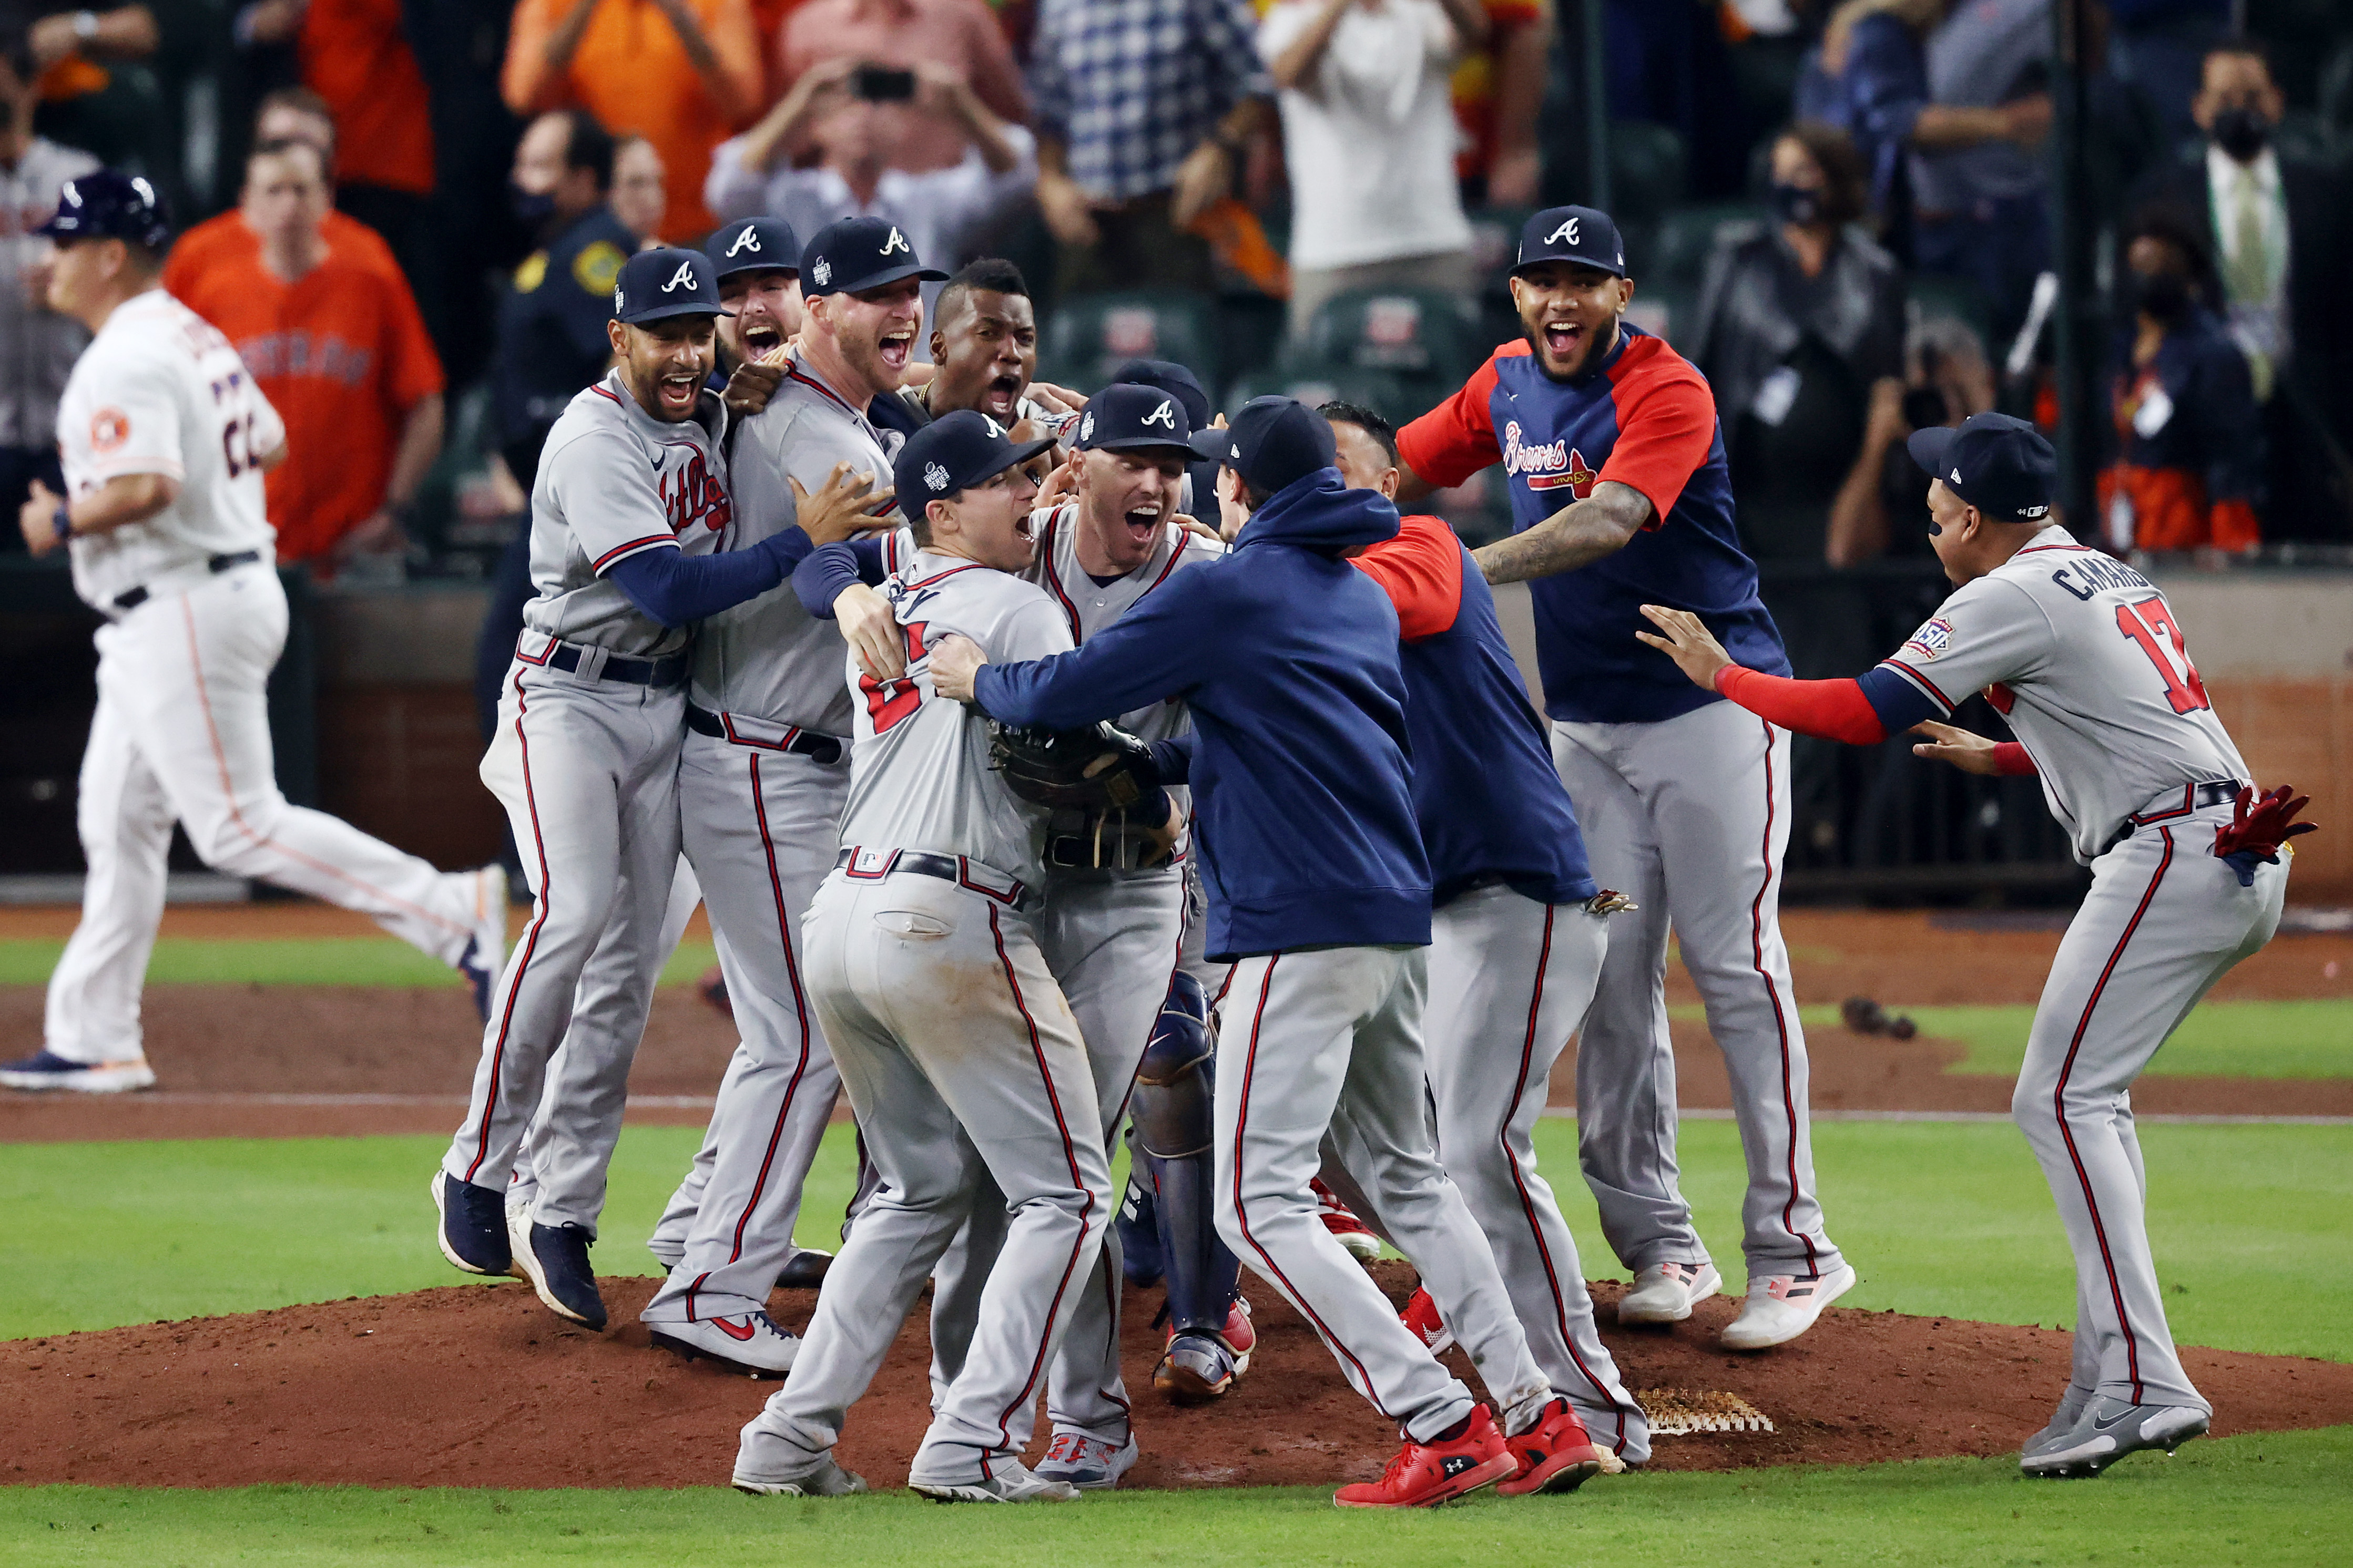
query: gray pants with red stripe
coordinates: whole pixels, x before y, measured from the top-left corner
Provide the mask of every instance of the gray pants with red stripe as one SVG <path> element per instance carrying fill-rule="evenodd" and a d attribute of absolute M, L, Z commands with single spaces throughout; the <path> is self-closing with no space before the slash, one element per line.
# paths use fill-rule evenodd
<path fill-rule="evenodd" d="M 848 787 L 848 746 L 836 763 L 690 731 L 680 763 L 681 839 L 709 909 L 740 1042 L 722 1085 L 705 1141 L 712 1160 L 700 1184 L 692 1172 L 663 1218 L 666 1227 L 691 1216 L 682 1258 L 640 1316 L 647 1322 L 691 1321 L 765 1310 L 776 1276 L 791 1254 L 803 1185 L 839 1095 L 839 1079 L 809 997 L 802 963 L 803 917 L 836 856 L 837 826 Z"/>
<path fill-rule="evenodd" d="M 2215 828 L 2232 818 L 2228 805 L 2200 810 L 2177 822 L 2137 830 L 2093 861 L 2094 883 L 2061 942 L 2037 1010 L 2014 1096 L 2013 1112 L 2045 1173 L 2069 1237 L 2079 1278 L 2073 1379 L 2077 1387 L 2133 1404 L 2210 1406 L 2187 1378 L 2171 1340 L 2145 1224 L 2146 1184 L 2128 1088 L 2180 1022 L 2225 972 L 2265 945 L 2278 927 L 2287 882 L 2286 865 L 2259 865 L 2250 888 L 2211 853 Z"/>
<path fill-rule="evenodd" d="M 607 1162 L 620 1128 L 628 1078 L 665 952 L 659 939 L 679 857 L 678 763 L 685 720 L 682 689 L 656 689 L 516 664 L 501 704 L 500 727 L 480 765 L 481 777 L 505 807 L 536 901 L 532 920 L 512 952 L 495 996 L 466 1117 L 442 1165 L 448 1174 L 505 1194 L 534 1110 L 543 1118 L 531 1143 L 539 1184 L 532 1216 L 540 1225 L 578 1224 L 594 1230 L 604 1201 Z M 591 1017 L 575 1018 L 575 990 L 593 956 L 602 989 Z M 557 1046 L 565 1046 L 561 1092 L 540 1103 Z"/>
<path fill-rule="evenodd" d="M 1781 863 L 1788 835 L 1788 734 L 1720 700 L 1672 719 L 1651 723 L 1553 723 L 1553 754 L 1584 833 L 1595 880 L 1632 897 L 1640 910 L 1615 917 L 1596 998 L 1580 1034 L 1577 1069 L 1580 1163 L 1599 1205 L 1603 1235 L 1627 1268 L 1709 1260 L 1678 1184 L 1676 1079 L 1663 990 L 1670 929 L 1705 1006 L 1709 1029 L 1724 1057 L 1748 1171 L 1743 1247 L 1751 1277 L 1813 1277 L 1840 1264 L 1815 1197 L 1810 1139 L 1808 1061 L 1778 917 Z"/>
<path fill-rule="evenodd" d="M 1424 1096 L 1422 1024 L 1429 949 L 1351 946 L 1247 957 L 1236 962 L 1221 1007 L 1214 1113 L 1219 1233 L 1245 1266 L 1282 1294 L 1319 1332 L 1353 1386 L 1414 1438 L 1427 1442 L 1468 1415 L 1473 1403 L 1467 1388 L 1434 1358 L 1358 1263 L 1324 1226 L 1311 1184 L 1321 1169 L 1324 1141 L 1410 1260 L 1487 1385 L 1504 1431 L 1522 1430 L 1550 1394 L 1549 1382 L 1531 1353 L 1486 1238 L 1434 1149 Z"/>
<path fill-rule="evenodd" d="M 1053 1350 L 1091 1281 L 1113 1205 L 1095 1088 L 1078 1026 L 1041 954 L 1030 922 L 981 892 L 903 871 L 867 882 L 829 876 L 813 901 L 805 927 L 806 980 L 881 1182 L 831 1267 L 789 1380 L 767 1403 L 756 1425 L 814 1457 L 833 1447 L 850 1406 L 865 1392 L 935 1265 L 968 1216 L 985 1178 L 993 1181 L 1010 1215 L 1003 1245 L 982 1292 L 972 1342 L 911 1466 L 911 1479 L 945 1484 L 976 1481 L 1026 1448 Z"/>

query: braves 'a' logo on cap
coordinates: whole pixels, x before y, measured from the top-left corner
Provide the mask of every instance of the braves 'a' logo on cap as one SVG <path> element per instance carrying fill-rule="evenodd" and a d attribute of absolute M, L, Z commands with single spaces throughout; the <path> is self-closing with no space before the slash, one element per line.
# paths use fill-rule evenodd
<path fill-rule="evenodd" d="M 1962 476 L 1957 466 L 1951 472 L 1951 482 L 1957 484 L 1960 482 Z"/>
<path fill-rule="evenodd" d="M 662 292 L 672 292 L 682 285 L 691 289 L 694 285 L 692 262 L 681 261 L 676 271 L 662 287 Z"/>
<path fill-rule="evenodd" d="M 1172 400 L 1164 399 L 1153 413 L 1145 416 L 1140 422 L 1143 426 L 1157 426 L 1173 432 L 1175 424 Z"/>
<path fill-rule="evenodd" d="M 811 268 L 811 277 L 819 288 L 828 287 L 832 271 L 828 258 L 818 257 Z"/>
<path fill-rule="evenodd" d="M 742 252 L 747 251 L 756 254 L 763 252 L 755 226 L 747 224 L 724 253 L 725 258 L 732 258 Z"/>
<path fill-rule="evenodd" d="M 1566 243 L 1572 246 L 1579 244 L 1579 229 L 1580 218 L 1570 216 L 1563 221 L 1547 237 L 1546 244 L 1557 244 Z"/>
<path fill-rule="evenodd" d="M 923 477 L 928 487 L 935 492 L 943 492 L 946 489 L 950 477 L 947 470 L 938 462 L 930 462 L 924 467 Z"/>
<path fill-rule="evenodd" d="M 898 228 L 894 226 L 890 230 L 887 237 L 878 254 L 884 257 L 896 253 L 912 255 L 911 247 Z"/>
<path fill-rule="evenodd" d="M 990 437 L 994 438 L 1002 438 L 1005 435 L 1004 429 L 995 422 L 993 418 L 984 414 L 982 416 Z"/>

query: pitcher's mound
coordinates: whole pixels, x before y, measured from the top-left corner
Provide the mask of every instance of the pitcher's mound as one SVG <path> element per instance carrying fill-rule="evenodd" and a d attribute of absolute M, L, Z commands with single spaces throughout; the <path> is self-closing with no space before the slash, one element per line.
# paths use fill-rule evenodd
<path fill-rule="evenodd" d="M 637 1317 L 655 1281 L 617 1277 L 602 1283 L 617 1328 L 600 1337 L 555 1320 L 519 1281 L 0 1344 L 0 1406 L 14 1411 L 4 1481 L 193 1486 L 287 1482 L 513 1488 L 719 1486 L 728 1479 L 740 1428 L 774 1388 L 655 1352 Z M 1630 1388 L 1726 1395 L 1770 1423 L 1660 1438 L 1652 1464 L 1672 1469 L 2004 1454 L 2046 1420 L 2069 1372 L 2067 1337 L 2032 1329 L 1834 1309 L 1800 1342 L 1761 1355 L 1730 1355 L 1713 1342 L 1737 1304 L 1718 1299 L 1672 1330 L 1606 1331 Z M 1224 1402 L 1188 1411 L 1165 1405 L 1148 1386 L 1161 1336 L 1148 1328 L 1159 1294 L 1129 1291 L 1123 1352 L 1144 1457 L 1124 1484 L 1153 1488 L 1336 1483 L 1375 1477 L 1395 1449 L 1395 1432 L 1345 1384 L 1331 1357 L 1288 1306 L 1260 1285 L 1251 1294 L 1261 1340 L 1250 1373 Z M 2216 1405 L 2215 1434 L 2353 1423 L 2353 1365 L 2186 1349 L 2189 1373 Z M 839 1458 L 878 1486 L 898 1486 L 929 1416 L 924 1309 L 921 1306 L 845 1431 Z M 778 1292 L 772 1308 L 788 1329 L 806 1325 L 814 1293 Z M 1411 1290 L 1410 1269 L 1385 1263 L 1375 1273 L 1395 1300 Z M 1597 1285 L 1605 1323 L 1620 1287 Z"/>

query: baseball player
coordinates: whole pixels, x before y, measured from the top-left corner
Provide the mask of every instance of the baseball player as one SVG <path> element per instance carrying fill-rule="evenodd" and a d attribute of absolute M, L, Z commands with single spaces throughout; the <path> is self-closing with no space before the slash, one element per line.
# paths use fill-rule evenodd
<path fill-rule="evenodd" d="M 506 805 L 535 896 L 535 911 L 499 986 L 467 1115 L 433 1183 L 438 1246 L 458 1268 L 494 1276 L 519 1268 L 558 1314 L 601 1331 L 607 1316 L 587 1261 L 632 1058 L 662 954 L 656 941 L 680 856 L 677 781 L 690 666 L 687 625 L 776 587 L 810 546 L 797 528 L 770 535 L 743 550 L 718 552 L 735 511 L 729 493 L 723 405 L 708 389 L 719 300 L 710 261 L 699 252 L 662 248 L 633 256 L 620 273 L 608 332 L 617 365 L 600 383 L 577 395 L 549 435 L 533 499 L 534 599 L 527 606 L 497 736 L 481 766 L 484 781 Z M 551 1104 L 532 1150 L 538 1191 L 510 1233 L 503 1200 L 521 1142 L 569 1021 L 565 1095 Z M 574 1016 L 575 990 L 599 943 L 636 960 L 628 988 L 585 1029 Z"/>
<path fill-rule="evenodd" d="M 1063 807 L 1048 822 L 1039 945 L 1087 1041 L 1103 1139 L 1115 1138 L 1135 1084 L 1135 1110 L 1151 1142 L 1181 1154 L 1208 1149 L 1207 1103 L 1137 1080 L 1138 1068 L 1172 983 L 1186 917 L 1184 856 L 1146 867 L 1142 839 L 1082 808 Z M 1024 575 L 1044 589 L 1080 646 L 1187 569 L 1218 559 L 1223 547 L 1176 521 L 1176 502 L 1192 454 L 1187 414 L 1175 397 L 1145 386 L 1111 384 L 1088 402 L 1053 487 L 1074 498 L 1035 512 L 1026 522 L 1037 551 Z M 1106 1236 L 1102 1262 L 1060 1345 L 1047 1387 L 1054 1438 L 1037 1474 L 1090 1489 L 1114 1486 L 1138 1456 L 1117 1353 L 1122 1261 L 1117 1236 Z M 1206 1202 L 1186 1206 L 1202 1229 L 1169 1263 L 1173 1349 L 1155 1373 L 1155 1384 L 1187 1380 L 1203 1398 L 1222 1393 L 1247 1358 L 1233 1342 L 1248 1340 L 1246 1317 L 1228 1340 L 1236 1266 L 1229 1253 L 1217 1260 Z M 1003 1239 L 1003 1204 L 980 1202 L 968 1230 L 935 1271 L 932 1332 L 935 1384 L 950 1383 L 965 1359 L 982 1287 Z M 863 584 L 846 584 L 849 550 L 818 552 L 797 572 L 795 584 L 869 647 L 888 606 Z M 1190 728 L 1183 703 L 1153 701 L 1121 718 L 1121 727 L 1146 741 L 1170 739 Z M 1182 1177 L 1207 1197 L 1208 1163 L 1197 1160 Z M 1200 1126 L 1169 1127 L 1197 1105 Z"/>
<path fill-rule="evenodd" d="M 1397 614 L 1385 593 L 1342 557 L 1398 532 L 1396 509 L 1377 494 L 1342 487 L 1330 426 L 1293 399 L 1255 398 L 1203 444 L 1224 458 L 1249 520 L 1222 561 L 1182 574 L 1071 654 L 1015 665 L 954 640 L 934 650 L 934 687 L 1006 722 L 1066 728 L 1181 694 L 1192 709 L 1193 735 L 1154 749 L 1174 763 L 1187 756 L 1208 910 L 1208 954 L 1233 961 L 1214 1093 L 1218 1226 L 1227 1244 L 1314 1323 L 1355 1386 L 1399 1426 L 1405 1447 L 1379 1481 L 1340 1489 L 1341 1506 L 1412 1506 L 1443 1501 L 1515 1473 L 1505 1431 L 1543 1440 L 1553 1394 L 1519 1330 L 1485 1240 L 1430 1145 L 1420 1030 L 1430 926 L 1429 874 L 1411 797 Z M 1405 1326 L 1356 1260 L 1322 1224 L 1310 1186 L 1326 1132 L 1434 1293 L 1504 1411 L 1504 1428 Z"/>
<path fill-rule="evenodd" d="M 710 911 L 741 1042 L 723 1083 L 704 1144 L 712 1159 L 702 1184 L 682 1184 L 654 1238 L 657 1254 L 683 1229 L 670 1280 L 641 1312 L 658 1346 L 774 1377 L 789 1370 L 798 1343 L 765 1316 L 766 1299 L 789 1259 L 803 1184 L 838 1098 L 840 1083 L 808 999 L 798 931 L 812 896 L 831 868 L 847 789 L 852 696 L 840 677 L 845 649 L 837 628 L 811 616 L 788 587 L 779 587 L 702 622 L 697 631 L 679 785 L 683 842 Z M 797 260 L 802 272 L 829 279 L 806 298 L 802 348 L 763 411 L 744 420 L 734 437 L 733 476 L 742 502 L 731 549 L 794 526 L 798 504 L 849 467 L 868 485 L 891 473 L 883 436 L 856 410 L 890 391 L 860 365 L 860 331 L 917 290 L 929 270 L 884 226 L 837 224 L 819 233 Z M 772 276 L 791 236 L 781 224 L 755 219 L 721 230 L 709 247 L 722 287 L 744 271 Z M 866 499 L 869 514 L 892 511 L 888 488 Z"/>
<path fill-rule="evenodd" d="M 2094 1476 L 2128 1452 L 2176 1446 L 2208 1430 L 2211 1408 L 2185 1375 L 2169 1334 L 2146 1229 L 2143 1163 L 2129 1101 L 2130 1085 L 2192 1007 L 2227 971 L 2267 943 L 2280 921 L 2288 873 L 2286 841 L 2315 826 L 2293 821 L 2305 802 L 2284 787 L 2256 803 L 2244 764 L 2211 706 L 2172 611 L 2152 583 L 2050 522 L 2052 448 L 2029 424 L 1995 413 L 1911 436 L 1909 452 L 1930 475 L 1931 545 L 1957 589 L 1902 647 L 1858 679 L 1792 681 L 1741 666 L 1688 612 L 1645 605 L 1657 631 L 1639 634 L 1697 683 L 1771 722 L 1824 738 L 1868 745 L 1911 728 L 1931 737 L 1914 751 L 1978 773 L 2035 774 L 2094 880 L 2053 959 L 2016 1087 L 2012 1110 L 2047 1176 L 2073 1249 L 2079 1285 L 2072 1378 L 2051 1423 L 2024 1443 L 2020 1464 L 2029 1477 Z M 2000 745 L 1944 723 L 1962 697 L 1981 688 L 2019 739 Z"/>
<path fill-rule="evenodd" d="M 1035 928 L 1042 820 L 992 769 L 987 725 L 963 705 L 937 700 L 929 649 L 952 630 L 1009 659 L 1068 649 L 1068 623 L 1041 591 L 1015 575 L 1031 558 L 1024 524 L 1036 487 L 1019 467 L 1050 442 L 1016 443 L 983 415 L 957 410 L 911 437 L 894 470 L 919 549 L 887 586 L 909 660 L 904 677 L 880 680 L 846 660 L 857 697 L 851 784 L 837 869 L 821 887 L 807 916 L 807 981 L 881 1182 L 831 1268 L 789 1381 L 743 1431 L 733 1484 L 751 1493 L 834 1494 L 864 1489 L 830 1457 L 848 1409 L 866 1389 L 926 1279 L 990 1180 L 1011 1213 L 1002 1249 L 981 1297 L 977 1332 L 910 1467 L 910 1487 L 938 1500 L 1067 1500 L 1077 1489 L 1034 1476 L 1022 1465 L 1039 1380 L 1094 1268 L 1112 1200 L 1085 1044 L 1039 950 Z"/>
<path fill-rule="evenodd" d="M 1404 517 L 1398 535 L 1354 558 L 1390 595 L 1399 614 L 1415 803 L 1434 884 L 1425 1053 L 1440 1156 L 1485 1234 L 1531 1349 L 1566 1408 L 1551 1416 L 1595 1434 L 1612 1458 L 1563 1435 L 1501 1490 L 1569 1490 L 1600 1470 L 1649 1458 L 1648 1422 L 1599 1337 L 1574 1239 L 1536 1163 L 1531 1133 L 1546 1105 L 1550 1071 L 1593 997 L 1607 945 L 1606 917 L 1625 900 L 1599 891 L 1587 869 L 1583 840 L 1493 609 L 1493 596 L 1459 539 L 1441 519 Z M 1334 426 L 1339 471 L 1350 487 L 1393 496 L 1399 478 L 1390 426 L 1375 412 L 1334 403 L 1319 410 Z M 1437 1352 L 1451 1342 L 1433 1300 L 1418 1290 L 1404 1317 Z"/>
<path fill-rule="evenodd" d="M 164 906 L 168 850 L 175 819 L 207 865 L 369 914 L 389 931 L 462 970 L 484 1004 L 505 946 L 503 876 L 495 868 L 448 875 L 328 816 L 288 804 L 274 779 L 265 689 L 288 628 L 264 507 L 262 473 L 285 457 L 284 426 L 227 339 L 161 289 L 158 279 L 169 227 L 165 208 L 147 180 L 102 168 L 65 181 L 56 213 L 40 229 L 57 247 L 47 303 L 95 334 L 71 370 L 58 422 L 65 498 L 35 482 L 19 523 L 32 555 L 69 551 L 77 594 L 108 622 L 98 632 L 98 702 L 79 777 L 78 824 L 87 867 L 82 916 L 48 984 L 44 1050 L 0 1069 L 0 1083 L 17 1089 L 113 1092 L 153 1087 L 139 1023 L 142 982 Z"/>
<path fill-rule="evenodd" d="M 1665 343 L 1621 321 L 1632 293 L 1616 226 L 1600 212 L 1571 205 L 1536 213 L 1525 226 L 1510 286 L 1527 338 L 1499 349 L 1459 393 L 1398 434 L 1409 500 L 1500 462 L 1506 471 L 1515 533 L 1473 553 L 1489 583 L 1530 581 L 1554 757 L 1586 833 L 1593 876 L 1639 906 L 1614 931 L 1577 1054 L 1579 1156 L 1610 1246 L 1636 1279 L 1617 1312 L 1621 1322 L 1678 1321 L 1722 1285 L 1677 1185 L 1673 1063 L 1662 986 L 1671 927 L 1725 1060 L 1749 1174 L 1743 1215 L 1747 1300 L 1721 1341 L 1728 1349 L 1758 1350 L 1798 1337 L 1856 1278 L 1825 1233 L 1812 1186 L 1806 1052 L 1777 917 L 1780 866 L 1788 831 L 1788 736 L 1690 685 L 1665 658 L 1633 641 L 1641 603 L 1663 603 L 1701 615 L 1740 658 L 1775 674 L 1789 668 L 1735 528 L 1730 485 L 1713 397 L 1703 377 Z"/>

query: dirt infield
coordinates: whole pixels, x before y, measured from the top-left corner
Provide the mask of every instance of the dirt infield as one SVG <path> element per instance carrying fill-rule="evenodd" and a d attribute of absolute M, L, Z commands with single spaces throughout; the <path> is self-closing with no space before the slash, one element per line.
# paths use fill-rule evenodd
<path fill-rule="evenodd" d="M 219 1486 L 284 1482 L 491 1487 L 677 1487 L 723 1483 L 741 1427 L 772 1388 L 655 1352 L 635 1317 L 655 1282 L 615 1278 L 603 1283 L 618 1328 L 600 1337 L 554 1320 L 522 1285 L 477 1286 L 0 1344 L 0 1402 L 16 1411 L 7 1482 Z M 1774 1422 L 1775 1432 L 1661 1438 L 1654 1467 L 1681 1470 L 2004 1454 L 2045 1421 L 2068 1373 L 2068 1339 L 2048 1331 L 1833 1309 L 1805 1340 L 1764 1355 L 1733 1356 L 1713 1347 L 1736 1304 L 1720 1298 L 1672 1330 L 1607 1331 L 1630 1386 L 1737 1393 Z M 1343 1382 L 1332 1359 L 1293 1313 L 1265 1291 L 1256 1297 L 1261 1345 L 1250 1373 L 1227 1401 L 1191 1412 L 1166 1407 L 1147 1388 L 1159 1337 L 1147 1327 L 1158 1294 L 1130 1292 L 1124 1354 L 1145 1455 L 1127 1484 L 1146 1488 L 1334 1483 L 1376 1476 L 1394 1448 L 1394 1435 Z M 2353 1422 L 2353 1364 L 2185 1349 L 2186 1366 L 2217 1407 L 2216 1435 Z M 898 1486 L 927 1418 L 926 1339 L 920 1308 L 844 1434 L 841 1459 L 878 1486 Z M 806 1323 L 814 1293 L 778 1292 L 773 1310 L 790 1327 Z M 1411 1289 L 1408 1266 L 1384 1263 L 1375 1272 L 1396 1300 Z M 1605 1308 L 1620 1288 L 1597 1286 Z"/>
<path fill-rule="evenodd" d="M 0 1142 L 448 1131 L 459 1117 L 479 1050 L 479 1028 L 456 983 L 445 989 L 383 990 L 318 986 L 156 985 L 147 992 L 144 1023 L 161 1092 L 100 1100 L 0 1093 Z M 2035 1001 L 2059 934 L 2049 923 L 1987 929 L 1923 913 L 1798 910 L 1784 917 L 1800 1002 L 1829 1005 L 1857 994 L 1904 1005 Z M 1817 1110 L 2007 1111 L 2010 1084 L 2003 1076 L 1946 1074 L 1965 1051 L 1957 1042 L 1857 1037 L 1835 1027 L 1809 1035 Z M 735 1040 L 731 1026 L 682 988 L 659 993 L 631 1081 L 633 1121 L 697 1125 L 707 1118 L 702 1104 L 648 1104 L 649 1099 L 700 1100 L 712 1093 Z M 2147 1078 L 2135 1089 L 2135 1107 L 2145 1113 L 2353 1115 L 2353 1080 Z M 2234 971 L 2215 991 L 2218 998 L 2353 998 L 2353 934 L 2289 934 Z M 354 935 L 375 929 L 363 920 L 321 906 L 269 906 L 173 910 L 166 933 L 214 939 Z M 1679 1086 L 1686 1108 L 1729 1106 L 1723 1061 L 1699 1022 L 1674 1024 Z M 37 1040 L 43 996 L 36 986 L 0 987 L 0 1039 Z M 0 937 L 52 936 L 70 928 L 70 911 L 0 911 Z M 385 1096 L 390 1102 L 285 1105 L 252 1096 Z M 1565 1058 L 1552 1088 L 1554 1104 L 1574 1103 L 1574 1058 Z M 1698 1000 L 1678 963 L 1667 976 L 1671 1005 Z"/>

